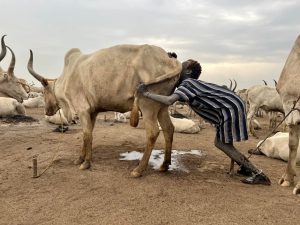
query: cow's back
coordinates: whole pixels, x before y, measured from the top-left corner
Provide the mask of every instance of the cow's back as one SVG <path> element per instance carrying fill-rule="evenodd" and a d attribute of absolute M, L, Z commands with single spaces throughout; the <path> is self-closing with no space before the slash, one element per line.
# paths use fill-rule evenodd
<path fill-rule="evenodd" d="M 296 40 L 292 49 L 287 59 L 278 81 L 277 88 L 279 90 L 282 92 L 287 92 L 292 94 L 294 93 L 299 94 L 300 76 L 300 35 L 299 35 Z"/>
<path fill-rule="evenodd" d="M 72 58 L 75 62 L 68 62 L 69 65 L 65 65 L 63 76 L 58 79 L 63 80 L 64 95 L 69 99 L 72 99 L 72 103 L 76 109 L 76 104 L 83 104 L 83 107 L 92 107 L 99 111 L 104 111 L 108 110 L 124 112 L 130 110 L 132 106 L 134 98 L 134 94 L 137 86 L 140 82 L 147 83 L 156 82 L 178 76 L 181 71 L 181 63 L 177 60 L 173 58 L 169 58 L 168 54 L 162 49 L 156 46 L 144 45 L 120 45 L 109 48 L 100 50 L 94 53 L 88 55 L 84 55 L 75 50 L 76 56 Z M 169 94 L 175 85 L 168 85 L 164 84 L 164 88 L 158 90 L 158 94 Z"/>

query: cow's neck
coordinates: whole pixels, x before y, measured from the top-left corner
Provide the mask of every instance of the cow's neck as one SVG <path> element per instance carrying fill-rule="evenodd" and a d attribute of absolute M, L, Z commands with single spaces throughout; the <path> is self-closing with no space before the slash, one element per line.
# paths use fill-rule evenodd
<path fill-rule="evenodd" d="M 0 91 L 0 97 L 11 97 L 9 96 L 5 93 Z"/>

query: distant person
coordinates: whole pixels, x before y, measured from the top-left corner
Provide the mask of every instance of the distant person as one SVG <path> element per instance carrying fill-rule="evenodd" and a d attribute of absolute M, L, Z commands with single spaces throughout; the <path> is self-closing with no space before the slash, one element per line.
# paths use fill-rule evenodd
<path fill-rule="evenodd" d="M 248 139 L 245 108 L 243 101 L 235 93 L 230 90 L 215 84 L 205 82 L 198 79 L 201 73 L 202 69 L 198 62 L 190 59 L 182 63 L 182 71 L 177 85 L 177 89 L 169 96 L 160 95 L 149 92 L 146 85 L 140 84 L 137 89 L 137 93 L 143 96 L 166 105 L 170 105 L 177 101 L 187 102 L 192 109 L 201 117 L 211 123 L 216 127 L 216 135 L 214 143 L 217 148 L 221 150 L 241 167 L 238 173 L 249 177 L 242 180 L 243 183 L 252 184 L 257 184 L 270 185 L 271 183 L 269 179 L 262 171 L 258 169 L 241 153 L 234 147 L 233 142 L 237 140 L 237 142 Z M 175 57 L 174 53 L 169 53 L 169 57 Z"/>

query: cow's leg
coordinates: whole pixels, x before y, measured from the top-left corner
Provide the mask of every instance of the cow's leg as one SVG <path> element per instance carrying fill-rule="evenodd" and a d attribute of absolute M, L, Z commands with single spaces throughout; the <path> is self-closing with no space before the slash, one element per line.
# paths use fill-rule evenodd
<path fill-rule="evenodd" d="M 79 157 L 75 162 L 75 164 L 81 164 L 80 167 L 82 170 L 90 168 L 91 164 L 92 156 L 92 139 L 93 141 L 92 132 L 94 127 L 97 114 L 95 113 L 89 114 L 91 113 L 85 112 L 79 114 L 80 121 L 83 129 L 83 145 L 81 153 Z"/>
<path fill-rule="evenodd" d="M 26 111 L 24 105 L 20 104 L 19 103 L 16 107 L 16 111 L 17 111 L 19 115 L 26 115 Z"/>
<path fill-rule="evenodd" d="M 171 121 L 170 117 L 168 113 L 168 107 L 165 107 L 161 109 L 158 114 L 158 120 L 162 129 L 165 140 L 165 155 L 163 163 L 160 168 L 160 171 L 163 172 L 168 171 L 169 167 L 170 164 L 171 166 L 171 157 L 172 145 L 173 139 L 174 127 Z"/>
<path fill-rule="evenodd" d="M 234 176 L 234 164 L 235 162 L 232 158 L 231 160 L 229 172 L 228 174 L 231 176 Z"/>
<path fill-rule="evenodd" d="M 279 181 L 279 184 L 282 186 L 290 186 L 294 181 L 294 176 L 296 176 L 296 169 L 295 171 L 296 165 L 296 160 L 297 150 L 299 143 L 299 136 L 300 138 L 299 131 L 299 125 L 292 125 L 291 127 L 290 125 L 289 140 L 289 158 L 287 167 L 285 172 Z"/>
<path fill-rule="evenodd" d="M 145 150 L 142 158 L 140 161 L 139 165 L 131 172 L 131 176 L 134 177 L 139 177 L 141 176 L 143 171 L 147 168 L 148 162 L 152 152 L 152 150 L 159 134 L 159 130 L 157 122 L 157 118 L 158 112 L 159 109 L 154 106 L 149 106 L 148 104 L 148 109 L 144 111 L 142 107 L 141 109 L 143 114 L 143 119 L 146 132 L 147 141 Z"/>
<path fill-rule="evenodd" d="M 247 127 L 249 131 L 249 134 L 253 135 L 251 136 L 257 137 L 255 133 L 254 128 L 252 122 L 253 119 L 255 114 L 258 109 L 256 105 L 250 105 L 249 110 L 247 117 Z"/>
<path fill-rule="evenodd" d="M 270 112 L 269 113 L 269 129 L 274 128 L 276 127 L 277 123 L 277 113 L 272 111 Z"/>

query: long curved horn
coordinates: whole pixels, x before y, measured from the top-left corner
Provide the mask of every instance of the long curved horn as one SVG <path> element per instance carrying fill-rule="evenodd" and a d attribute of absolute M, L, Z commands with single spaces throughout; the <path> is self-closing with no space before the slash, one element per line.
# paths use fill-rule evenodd
<path fill-rule="evenodd" d="M 39 81 L 41 82 L 43 86 L 47 86 L 48 84 L 48 83 L 47 79 L 46 79 L 37 73 L 33 70 L 33 53 L 31 49 L 30 51 L 30 58 L 27 65 L 27 68 L 30 74 L 34 77 Z"/>
<path fill-rule="evenodd" d="M 277 81 L 274 79 L 273 79 L 275 84 L 275 88 L 277 85 Z"/>
<path fill-rule="evenodd" d="M 10 51 L 12 56 L 10 64 L 8 68 L 8 72 L 7 73 L 12 76 L 14 75 L 15 61 L 16 63 L 15 55 L 12 49 L 8 46 L 6 46 L 9 50 Z"/>
<path fill-rule="evenodd" d="M 4 37 L 7 35 L 3 35 L 1 39 L 1 47 L 2 49 L 0 55 L 0 63 L 1 61 L 5 56 L 6 54 L 6 46 L 4 41 Z"/>
<path fill-rule="evenodd" d="M 237 83 L 235 79 L 233 79 L 234 81 L 235 86 L 234 87 L 232 90 L 234 93 L 237 87 Z"/>
<path fill-rule="evenodd" d="M 265 85 L 266 87 L 267 85 L 267 83 L 264 79 L 263 81 Z"/>
<path fill-rule="evenodd" d="M 229 88 L 231 91 L 232 87 L 232 81 L 233 80 L 229 79 L 230 80 L 230 84 Z"/>

